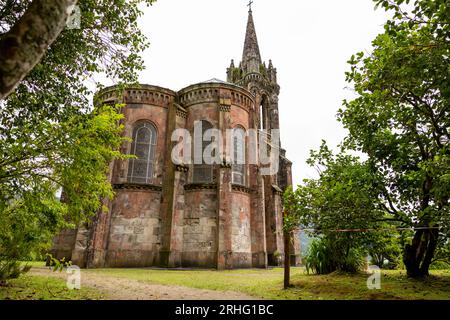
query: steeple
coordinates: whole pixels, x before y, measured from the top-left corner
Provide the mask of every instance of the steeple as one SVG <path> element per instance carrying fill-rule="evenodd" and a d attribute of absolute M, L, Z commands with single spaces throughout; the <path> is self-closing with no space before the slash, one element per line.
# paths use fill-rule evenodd
<path fill-rule="evenodd" d="M 252 14 L 251 5 L 249 5 L 249 11 L 244 47 L 242 61 L 242 66 L 245 73 L 252 72 L 259 72 L 259 67 L 261 63 L 261 57 L 257 37 L 254 23 Z"/>
<path fill-rule="evenodd" d="M 249 6 L 247 26 L 244 46 L 242 60 L 237 66 L 232 59 L 232 61 L 229 68 L 227 68 L 227 81 L 250 89 L 256 86 L 266 86 L 266 92 L 268 83 L 273 88 L 273 92 L 277 94 L 279 93 L 279 87 L 277 83 L 277 70 L 273 65 L 272 60 L 269 60 L 268 67 L 265 62 L 263 63 L 262 61 L 253 18 L 251 5 L 254 1 L 250 1 Z"/>

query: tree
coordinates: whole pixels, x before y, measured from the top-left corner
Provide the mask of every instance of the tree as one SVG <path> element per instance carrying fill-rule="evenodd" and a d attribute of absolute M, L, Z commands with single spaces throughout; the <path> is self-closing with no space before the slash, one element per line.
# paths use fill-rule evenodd
<path fill-rule="evenodd" d="M 450 26 L 449 3 L 445 0 L 428 1 L 416 0 L 412 12 L 403 8 L 404 0 L 375 0 L 377 4 L 394 12 L 393 18 L 385 24 L 385 31 L 373 41 L 373 51 L 370 55 L 356 54 L 350 59 L 351 71 L 347 73 L 347 81 L 353 84 L 358 97 L 351 101 L 344 101 L 344 108 L 337 113 L 339 119 L 350 132 L 345 142 L 346 147 L 367 154 L 369 162 L 383 178 L 382 183 L 383 189 L 379 198 L 392 220 L 397 220 L 401 225 L 415 228 L 415 232 L 410 242 L 405 245 L 403 252 L 403 260 L 409 276 L 418 277 L 427 275 L 437 247 L 442 241 L 450 236 L 450 132 L 450 84 L 448 68 L 450 60 Z"/>
<path fill-rule="evenodd" d="M 376 200 L 379 192 L 380 178 L 370 165 L 362 161 L 357 157 L 346 154 L 342 152 L 334 156 L 324 141 L 319 151 L 312 151 L 308 163 L 318 169 L 319 179 L 308 179 L 293 192 L 291 188 L 286 191 L 284 204 L 290 214 L 285 220 L 285 224 L 289 226 L 302 226 L 308 229 L 313 229 L 312 234 L 322 240 L 314 242 L 313 258 L 306 257 L 306 263 L 310 265 L 322 265 L 311 268 L 321 273 L 328 273 L 337 270 L 352 272 L 356 272 L 362 267 L 364 254 L 368 253 L 368 243 L 376 236 L 370 230 L 378 228 L 385 219 L 385 213 Z M 324 258 L 316 260 L 317 254 Z"/>
<path fill-rule="evenodd" d="M 123 143 L 120 106 L 103 106 L 97 103 L 92 104 L 93 92 L 101 87 L 95 80 L 95 74 L 103 73 L 116 81 L 122 89 L 126 83 L 135 83 L 138 71 L 144 68 L 139 55 L 149 44 L 137 25 L 137 19 L 142 13 L 139 8 L 141 3 L 152 4 L 152 0 L 132 1 L 100 1 L 82 0 L 78 2 L 81 12 L 81 29 L 64 29 L 47 50 L 41 59 L 6 99 L 0 102 L 0 217 L 0 266 L 12 265 L 43 244 L 50 244 L 52 236 L 62 228 L 72 227 L 80 223 L 89 221 L 102 206 L 102 199 L 113 196 L 112 188 L 107 178 L 110 162 L 115 158 L 123 158 L 118 147 Z M 32 8 L 31 1 L 10 0 L 0 6 L 0 39 Z M 65 200 L 62 204 L 56 195 L 63 188 Z M 6 271 L 6 278 L 18 272 Z"/>
<path fill-rule="evenodd" d="M 37 254 L 49 247 L 55 234 L 64 228 L 72 228 L 94 215 L 100 207 L 102 198 L 112 198 L 113 192 L 107 178 L 109 163 L 115 158 L 124 158 L 118 150 L 124 139 L 120 134 L 123 128 L 118 122 L 122 117 L 114 108 L 104 106 L 87 115 L 79 115 L 62 124 L 54 124 L 47 128 L 52 134 L 52 148 L 48 148 L 44 153 L 30 153 L 29 159 L 21 161 L 12 166 L 4 162 L 1 171 L 3 189 L 0 193 L 0 281 L 20 275 L 20 261 Z M 62 203 L 57 195 L 63 187 L 65 200 Z M 20 141 L 14 143 L 17 147 L 16 154 L 20 154 Z M 47 141 L 37 141 L 38 145 Z"/>
<path fill-rule="evenodd" d="M 285 224 L 283 229 L 284 245 L 284 265 L 283 263 L 284 269 L 284 286 L 283 284 L 284 289 L 286 289 L 290 287 L 290 246 L 292 239 L 292 233 L 295 229 L 290 230 Z M 289 214 L 284 214 L 287 215 Z"/>

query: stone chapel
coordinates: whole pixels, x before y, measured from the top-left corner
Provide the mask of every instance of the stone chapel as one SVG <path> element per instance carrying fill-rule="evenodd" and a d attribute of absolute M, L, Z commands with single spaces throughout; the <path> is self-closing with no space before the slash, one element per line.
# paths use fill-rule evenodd
<path fill-rule="evenodd" d="M 228 129 L 242 130 L 255 129 L 269 137 L 272 129 L 280 129 L 278 99 L 280 88 L 277 82 L 277 70 L 270 59 L 268 64 L 262 62 L 251 7 L 248 17 L 242 60 L 238 65 L 232 60 L 227 72 L 227 82 L 215 79 L 191 85 L 177 92 L 166 88 L 144 84 L 127 88 L 121 95 L 115 86 L 104 89 L 97 95 L 104 104 L 125 104 L 121 111 L 124 115 L 124 135 L 132 139 L 121 147 L 123 153 L 135 154 L 136 158 L 124 161 L 119 159 L 111 163 L 109 177 L 115 192 L 115 198 L 104 202 L 109 212 L 99 212 L 93 221 L 74 230 L 65 230 L 55 239 L 52 253 L 55 258 L 64 258 L 81 267 L 192 267 L 226 269 L 237 268 L 262 268 L 281 264 L 283 254 L 282 211 L 282 192 L 292 183 L 290 162 L 285 155 L 285 150 L 280 149 L 278 174 L 261 176 L 259 164 L 198 164 L 178 165 L 173 163 L 171 155 L 175 142 L 171 141 L 172 131 L 181 128 L 193 131 L 195 122 L 201 121 L 203 130 L 213 127 L 223 132 Z M 296 236 L 291 249 L 291 264 L 299 263 L 299 240 Z M 236 145 L 246 153 L 248 144 L 245 137 Z"/>

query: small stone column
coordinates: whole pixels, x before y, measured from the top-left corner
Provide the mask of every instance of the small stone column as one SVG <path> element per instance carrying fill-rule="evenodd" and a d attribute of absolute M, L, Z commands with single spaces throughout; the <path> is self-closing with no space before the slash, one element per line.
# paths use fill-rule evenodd
<path fill-rule="evenodd" d="M 231 269 L 233 264 L 231 230 L 232 225 L 231 208 L 231 165 L 227 160 L 226 155 L 227 141 L 224 139 L 223 147 L 221 157 L 224 161 L 219 167 L 218 204 L 217 228 L 218 238 L 217 244 L 218 248 L 217 253 L 217 269 Z M 229 127 L 230 123 L 231 100 L 229 96 L 229 92 L 224 90 L 220 92 L 219 119 L 219 130 L 221 131 L 222 137 L 226 137 L 226 131 Z"/>
<path fill-rule="evenodd" d="M 166 148 L 165 161 L 165 177 L 163 187 L 163 199 L 161 207 L 161 227 L 162 233 L 159 265 L 162 267 L 177 267 L 181 266 L 181 259 L 182 237 L 183 236 L 182 225 L 184 202 L 184 185 L 187 179 L 188 167 L 183 165 L 175 165 L 172 160 L 172 151 L 177 142 L 171 142 L 172 133 L 175 129 L 184 128 L 187 115 L 184 109 L 172 102 L 169 106 L 169 110 L 167 124 Z"/>

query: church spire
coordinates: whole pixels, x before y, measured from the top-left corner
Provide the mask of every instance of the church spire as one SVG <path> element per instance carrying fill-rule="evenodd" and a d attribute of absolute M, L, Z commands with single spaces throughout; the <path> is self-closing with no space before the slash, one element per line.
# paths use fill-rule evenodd
<path fill-rule="evenodd" d="M 261 57 L 255 28 L 252 13 L 251 5 L 254 1 L 250 1 L 249 6 L 249 13 L 246 33 L 243 54 L 242 60 L 243 64 L 243 67 L 246 72 L 259 72 L 259 67 L 261 63 Z"/>

